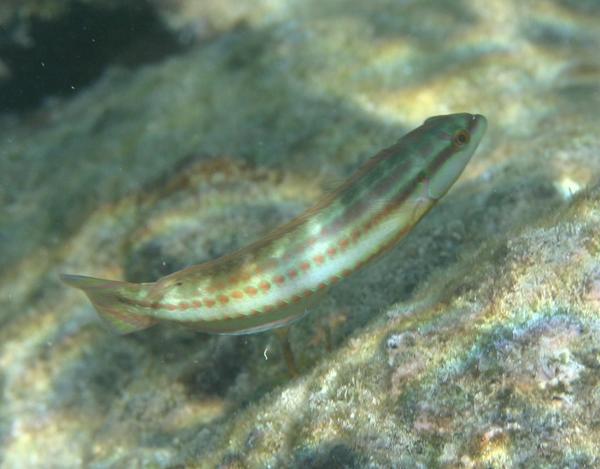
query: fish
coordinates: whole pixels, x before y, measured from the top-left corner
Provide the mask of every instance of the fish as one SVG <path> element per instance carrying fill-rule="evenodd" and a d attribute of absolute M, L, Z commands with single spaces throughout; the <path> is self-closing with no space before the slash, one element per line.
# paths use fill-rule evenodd
<path fill-rule="evenodd" d="M 254 333 L 287 326 L 307 314 L 311 303 L 323 295 L 328 289 L 388 251 L 406 236 L 457 180 L 478 146 L 487 128 L 487 119 L 481 114 L 459 113 L 430 117 L 391 146 L 380 151 L 364 163 L 352 176 L 306 211 L 248 246 L 221 257 L 188 267 L 152 282 L 142 283 L 99 279 L 80 275 L 62 274 L 61 278 L 66 284 L 81 290 L 85 293 L 101 317 L 107 321 L 117 333 L 124 334 L 142 330 L 161 322 L 179 323 L 207 333 L 236 335 Z"/>

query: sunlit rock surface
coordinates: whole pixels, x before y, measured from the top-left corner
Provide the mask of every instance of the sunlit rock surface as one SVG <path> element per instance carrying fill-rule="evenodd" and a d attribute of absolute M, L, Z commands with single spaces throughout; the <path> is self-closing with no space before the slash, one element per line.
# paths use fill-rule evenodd
<path fill-rule="evenodd" d="M 91 83 L 62 98 L 48 98 L 32 111 L 3 113 L 0 124 L 0 460 L 2 467 L 128 467 L 541 467 L 591 467 L 600 464 L 600 176 L 600 9 L 596 1 L 488 1 L 260 2 L 254 11 L 229 3 L 183 1 L 150 4 L 169 28 L 200 36 L 183 49 L 136 68 L 109 64 Z M 483 113 L 490 123 L 484 142 L 454 188 L 398 248 L 332 290 L 308 317 L 291 329 L 291 341 L 302 375 L 290 380 L 276 338 L 269 333 L 237 337 L 210 336 L 164 325 L 125 337 L 114 336 L 103 327 L 84 296 L 58 282 L 60 271 L 146 282 L 190 264 L 214 258 L 246 244 L 306 208 L 365 160 L 431 115 L 462 111 Z M 208 16 L 211 35 L 201 33 Z"/>

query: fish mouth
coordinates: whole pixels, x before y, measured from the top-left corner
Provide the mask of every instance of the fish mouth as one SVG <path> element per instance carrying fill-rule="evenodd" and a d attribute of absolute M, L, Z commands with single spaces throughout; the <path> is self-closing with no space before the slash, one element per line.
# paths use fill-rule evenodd
<path fill-rule="evenodd" d="M 469 127 L 470 133 L 478 139 L 482 137 L 485 132 L 487 128 L 487 119 L 483 115 L 479 114 L 473 114 L 471 122 Z"/>

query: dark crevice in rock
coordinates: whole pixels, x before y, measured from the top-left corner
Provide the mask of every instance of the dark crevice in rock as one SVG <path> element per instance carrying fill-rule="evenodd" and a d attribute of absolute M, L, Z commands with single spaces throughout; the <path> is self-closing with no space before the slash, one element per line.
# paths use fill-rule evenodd
<path fill-rule="evenodd" d="M 115 64 L 130 67 L 157 61 L 182 49 L 174 34 L 166 28 L 151 5 L 145 0 L 135 0 L 119 6 L 103 7 L 93 3 L 83 3 L 73 0 L 62 15 L 48 19 L 31 18 L 26 25 L 14 20 L 13 26 L 0 31 L 0 61 L 8 69 L 4 81 L 0 74 L 0 112 L 30 110 L 40 105 L 45 98 L 53 96 L 67 96 L 76 92 L 99 77 L 108 65 Z M 26 29 L 26 40 L 17 40 L 13 30 Z"/>

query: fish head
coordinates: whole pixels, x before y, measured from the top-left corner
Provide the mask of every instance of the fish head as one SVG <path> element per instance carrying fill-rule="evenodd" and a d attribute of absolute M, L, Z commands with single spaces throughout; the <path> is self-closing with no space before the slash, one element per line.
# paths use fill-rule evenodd
<path fill-rule="evenodd" d="M 432 199 L 436 200 L 444 195 L 460 175 L 478 146 L 487 128 L 487 121 L 484 116 L 477 114 L 460 113 L 430 117 L 418 129 L 421 138 L 427 139 L 429 151 L 422 155 L 424 160 L 423 173 L 428 186 L 427 195 Z"/>

